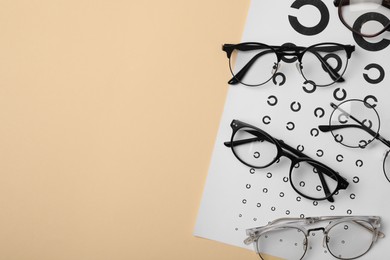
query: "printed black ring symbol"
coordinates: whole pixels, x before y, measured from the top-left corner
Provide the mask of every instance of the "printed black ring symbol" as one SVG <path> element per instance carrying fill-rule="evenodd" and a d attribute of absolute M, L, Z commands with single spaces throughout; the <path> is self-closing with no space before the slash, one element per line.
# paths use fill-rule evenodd
<path fill-rule="evenodd" d="M 345 89 L 336 88 L 333 93 L 334 98 L 339 101 L 341 101 L 345 99 L 347 95 L 347 93 Z M 341 90 L 342 94 L 342 96 L 338 96 L 337 92 L 338 94 Z"/>
<path fill-rule="evenodd" d="M 314 115 L 318 118 L 322 118 L 325 114 L 325 112 L 323 108 L 319 107 L 314 110 Z"/>
<path fill-rule="evenodd" d="M 309 36 L 318 34 L 322 32 L 327 26 L 329 22 L 329 17 L 330 17 L 328 9 L 326 5 L 320 0 L 295 0 L 291 6 L 291 8 L 298 9 L 300 9 L 302 6 L 309 5 L 313 6 L 317 8 L 321 14 L 321 18 L 318 24 L 312 27 L 307 27 L 302 25 L 299 21 L 297 17 L 290 15 L 288 17 L 290 24 L 298 33 Z"/>
<path fill-rule="evenodd" d="M 314 82 L 310 80 L 306 80 L 303 84 L 307 85 L 305 86 L 302 86 L 302 87 L 305 92 L 310 94 L 315 92 L 317 87 L 316 88 L 316 84 Z M 312 87 L 312 89 L 308 89 L 306 86 L 308 85 L 311 85 Z"/>
<path fill-rule="evenodd" d="M 342 162 L 344 158 L 343 155 L 340 154 L 336 156 L 336 160 L 339 162 Z"/>
<path fill-rule="evenodd" d="M 348 121 L 348 114 L 344 112 L 342 114 L 341 112 L 338 116 L 338 121 L 343 124 L 347 123 Z"/>
<path fill-rule="evenodd" d="M 371 120 L 367 119 L 365 119 L 362 121 L 363 125 L 364 125 L 369 128 L 372 128 L 373 124 Z"/>
<path fill-rule="evenodd" d="M 291 131 L 295 128 L 295 124 L 293 122 L 289 122 L 286 124 L 286 128 Z"/>
<path fill-rule="evenodd" d="M 337 64 L 336 68 L 333 68 L 334 70 L 338 72 L 342 67 L 342 60 L 338 55 L 333 53 L 334 54 L 328 54 L 324 56 L 324 60 L 327 61 L 331 58 L 335 59 L 337 63 Z M 327 69 L 323 63 L 322 67 L 324 71 L 328 71 L 328 67 Z"/>
<path fill-rule="evenodd" d="M 389 19 L 385 16 L 382 14 L 374 12 L 369 12 L 362 15 L 356 19 L 353 25 L 353 29 L 357 31 L 361 31 L 362 26 L 367 22 L 372 21 L 376 21 L 380 23 L 384 26 L 385 26 L 389 23 Z M 356 43 L 362 48 L 368 51 L 379 51 L 384 49 L 390 45 L 390 40 L 386 39 L 382 39 L 381 41 L 375 43 L 366 41 L 364 38 L 356 33 L 353 33 L 353 37 Z"/>
<path fill-rule="evenodd" d="M 378 100 L 375 96 L 371 95 L 369 95 L 364 98 L 364 102 L 368 104 L 372 107 L 375 108 L 376 106 L 377 105 L 372 103 L 377 103 L 378 101 Z M 371 103 L 367 101 L 369 100 L 369 99 L 375 101 Z M 366 106 L 370 108 L 367 104 Z"/>
<path fill-rule="evenodd" d="M 304 150 L 304 146 L 302 145 L 298 145 L 297 148 L 298 151 L 303 152 Z"/>
<path fill-rule="evenodd" d="M 363 76 L 366 81 L 367 82 L 371 84 L 377 84 L 384 80 L 385 75 L 385 71 L 384 71 L 383 67 L 378 64 L 374 63 L 370 63 L 372 64 L 369 64 L 363 69 L 367 70 L 376 69 L 379 73 L 379 77 L 375 79 L 370 78 L 367 73 L 363 73 Z"/>
<path fill-rule="evenodd" d="M 319 130 L 317 128 L 313 128 L 313 130 L 312 128 L 310 132 L 311 136 L 316 137 L 319 135 Z"/>
<path fill-rule="evenodd" d="M 271 120 L 271 117 L 269 116 L 264 116 L 262 120 L 263 123 L 266 124 L 270 124 Z"/>
<path fill-rule="evenodd" d="M 301 107 L 301 104 L 298 102 L 295 101 L 291 103 L 290 108 L 293 112 L 297 112 L 300 111 Z"/>
<path fill-rule="evenodd" d="M 370 143 L 365 140 L 360 140 L 358 146 L 363 149 L 366 148 L 366 146 Z"/>
<path fill-rule="evenodd" d="M 276 96 L 272 95 L 271 94 L 268 98 L 267 103 L 271 106 L 275 106 L 278 102 L 278 100 Z"/>
<path fill-rule="evenodd" d="M 343 140 L 343 136 L 339 134 L 336 134 L 334 137 L 335 141 L 339 143 L 341 143 Z"/>
<path fill-rule="evenodd" d="M 359 159 L 360 160 L 357 160 L 355 164 L 356 164 L 357 167 L 362 167 L 363 165 L 363 161 Z"/>
<path fill-rule="evenodd" d="M 272 80 L 274 84 L 274 85 L 278 85 L 280 86 L 284 85 L 286 81 L 286 77 L 283 73 L 279 72 L 275 73 L 272 77 Z M 282 80 L 278 83 L 276 79 L 278 77 L 282 78 Z"/>
<path fill-rule="evenodd" d="M 316 154 L 318 157 L 322 157 L 324 154 L 323 150 L 319 149 L 318 149 L 316 153 Z"/>

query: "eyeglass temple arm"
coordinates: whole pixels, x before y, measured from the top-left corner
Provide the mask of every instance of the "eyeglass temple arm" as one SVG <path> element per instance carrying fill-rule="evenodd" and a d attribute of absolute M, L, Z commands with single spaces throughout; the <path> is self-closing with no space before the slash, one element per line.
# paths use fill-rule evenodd
<path fill-rule="evenodd" d="M 354 127 L 359 128 L 365 131 L 375 138 L 377 139 L 390 148 L 390 141 L 382 137 L 379 133 L 380 132 L 377 133 L 370 128 L 365 125 L 359 120 L 349 113 L 335 105 L 335 104 L 331 102 L 330 104 L 332 108 L 337 109 L 344 113 L 345 114 L 357 123 L 360 125 L 345 124 L 347 125 L 320 125 L 318 126 L 320 131 L 325 132 L 342 129 L 345 128 L 349 128 Z"/>

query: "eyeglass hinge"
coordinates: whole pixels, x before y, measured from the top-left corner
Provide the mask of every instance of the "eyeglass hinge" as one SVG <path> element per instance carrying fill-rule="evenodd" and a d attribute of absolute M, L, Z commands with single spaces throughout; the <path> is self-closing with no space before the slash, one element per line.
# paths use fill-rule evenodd
<path fill-rule="evenodd" d="M 247 245 L 248 245 L 254 242 L 254 241 L 256 237 L 254 234 L 251 234 L 249 237 L 244 240 L 244 244 Z"/>

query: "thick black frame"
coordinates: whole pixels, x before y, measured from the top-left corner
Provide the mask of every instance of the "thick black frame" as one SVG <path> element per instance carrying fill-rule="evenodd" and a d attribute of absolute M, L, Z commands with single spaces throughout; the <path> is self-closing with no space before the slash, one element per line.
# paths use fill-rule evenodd
<path fill-rule="evenodd" d="M 378 32 L 373 34 L 368 34 L 360 33 L 362 32 L 356 30 L 352 27 L 345 21 L 343 16 L 342 13 L 342 6 L 347 5 L 350 3 L 350 0 L 334 0 L 333 5 L 338 8 L 338 15 L 340 20 L 346 28 L 347 28 L 354 33 L 363 37 L 370 38 L 375 37 L 381 34 L 390 29 L 390 21 L 389 23 L 386 27 L 385 25 L 384 28 Z M 385 7 L 390 9 L 390 1 L 386 0 L 384 1 L 382 1 L 382 5 Z"/>
<path fill-rule="evenodd" d="M 223 143 L 226 147 L 230 147 L 236 158 L 242 163 L 250 167 L 259 169 L 268 167 L 274 163 L 283 156 L 287 157 L 291 160 L 291 164 L 289 172 L 289 180 L 291 185 L 296 192 L 307 199 L 316 200 L 324 200 L 326 199 L 330 202 L 334 202 L 333 195 L 342 189 L 346 189 L 349 184 L 347 180 L 339 175 L 338 173 L 324 164 L 313 159 L 301 152 L 293 148 L 281 140 L 277 140 L 267 133 L 259 128 L 241 121 L 234 119 L 230 124 L 232 131 L 231 140 Z M 293 167 L 301 162 L 306 162 L 312 165 L 314 164 L 321 167 L 320 171 L 318 173 L 326 197 L 319 199 L 308 196 L 300 192 L 294 185 L 291 178 Z M 271 162 L 264 166 L 257 166 L 251 165 L 241 159 L 235 152 L 233 148 L 235 144 L 245 143 L 257 140 L 264 140 L 263 136 L 274 143 L 277 148 L 277 155 Z M 254 129 L 250 133 L 258 137 L 253 138 L 235 141 L 233 139 L 238 130 L 244 127 Z M 331 193 L 323 175 L 324 173 L 332 179 L 336 178 L 337 186 L 335 190 Z"/>
<path fill-rule="evenodd" d="M 242 42 L 244 43 L 232 44 L 223 44 L 222 49 L 226 53 L 229 60 L 229 65 L 230 71 L 233 76 L 233 78 L 228 81 L 228 84 L 234 85 L 240 83 L 247 86 L 261 86 L 271 80 L 277 71 L 277 67 L 284 56 L 295 56 L 299 62 L 299 66 L 298 68 L 305 81 L 319 87 L 324 87 L 329 86 L 337 82 L 344 82 L 345 80 L 342 76 L 345 72 L 348 65 L 348 61 L 350 58 L 352 53 L 355 49 L 355 45 L 348 45 L 331 42 L 327 42 L 319 43 L 306 47 L 286 45 L 282 46 L 271 46 L 263 43 L 255 42 Z M 231 55 L 235 49 L 242 51 L 246 51 L 260 49 L 265 49 L 272 50 L 275 54 L 277 58 L 277 62 L 274 66 L 275 70 L 274 74 L 266 81 L 258 84 L 248 84 L 241 81 L 241 80 L 256 60 L 263 55 L 271 52 L 262 52 L 254 56 L 240 71 L 235 74 L 230 61 Z M 307 52 L 311 52 L 319 59 L 324 68 L 334 82 L 324 85 L 317 85 L 314 81 L 307 79 L 302 71 L 302 57 Z M 342 49 L 346 51 L 347 57 L 345 68 L 341 75 L 331 67 L 327 61 L 322 56 L 315 52 L 316 47 L 318 51 L 325 50 L 330 52 L 334 50 L 338 50 Z M 321 45 L 335 45 L 333 46 L 327 46 L 321 47 Z"/>

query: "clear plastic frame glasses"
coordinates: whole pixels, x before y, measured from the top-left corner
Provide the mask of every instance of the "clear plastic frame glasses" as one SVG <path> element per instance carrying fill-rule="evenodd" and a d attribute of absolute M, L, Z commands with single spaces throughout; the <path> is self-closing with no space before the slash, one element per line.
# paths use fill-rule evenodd
<path fill-rule="evenodd" d="M 336 82 L 342 82 L 346 80 L 342 77 L 346 69 L 352 53 L 356 48 L 352 45 L 344 45 L 336 43 L 321 43 L 306 47 L 296 46 L 293 44 L 285 44 L 281 46 L 270 46 L 262 43 L 252 42 L 246 42 L 237 44 L 224 44 L 222 48 L 226 53 L 229 60 L 229 67 L 233 77 L 228 83 L 233 84 L 241 83 L 248 86 L 259 86 L 264 84 L 271 80 L 278 71 L 282 60 L 288 63 L 296 62 L 297 68 L 305 80 L 305 83 L 309 83 L 315 86 L 322 87 L 328 86 Z"/>
<path fill-rule="evenodd" d="M 283 218 L 274 220 L 265 226 L 247 229 L 246 232 L 248 236 L 243 242 L 248 245 L 253 243 L 256 251 L 262 260 L 274 259 L 269 256 L 278 257 L 287 260 L 294 260 L 303 259 L 309 246 L 309 235 L 314 232 L 323 231 L 323 247 L 327 248 L 331 255 L 338 259 L 355 259 L 364 255 L 370 250 L 378 238 L 384 238 L 385 236 L 380 230 L 380 217 L 376 216 L 322 216 L 320 217 L 292 218 Z"/>
<path fill-rule="evenodd" d="M 314 200 L 327 200 L 334 203 L 333 195 L 340 190 L 348 187 L 349 183 L 336 172 L 324 164 L 313 159 L 283 142 L 274 138 L 263 130 L 238 120 L 233 120 L 231 124 L 232 131 L 231 141 L 225 142 L 225 146 L 230 147 L 233 153 L 240 162 L 250 167 L 257 168 L 266 168 L 274 163 L 283 156 L 287 157 L 291 160 L 291 164 L 289 172 L 289 181 L 294 190 L 303 197 Z"/>
<path fill-rule="evenodd" d="M 373 140 L 377 139 L 390 148 L 390 141 L 381 136 L 379 132 L 380 128 L 380 117 L 374 106 L 371 105 L 367 102 L 357 99 L 349 99 L 337 105 L 330 103 L 331 107 L 334 109 L 330 116 L 328 125 L 319 125 L 318 127 L 321 132 L 331 132 L 335 141 L 345 146 L 352 148 L 366 148 Z M 390 150 L 385 153 L 383 161 L 383 170 L 386 178 L 390 183 L 390 160 L 389 156 Z"/>
<path fill-rule="evenodd" d="M 334 4 L 338 9 L 338 15 L 341 22 L 351 31 L 361 36 L 366 37 L 373 37 L 377 36 L 390 29 L 390 0 L 334 0 Z"/>

